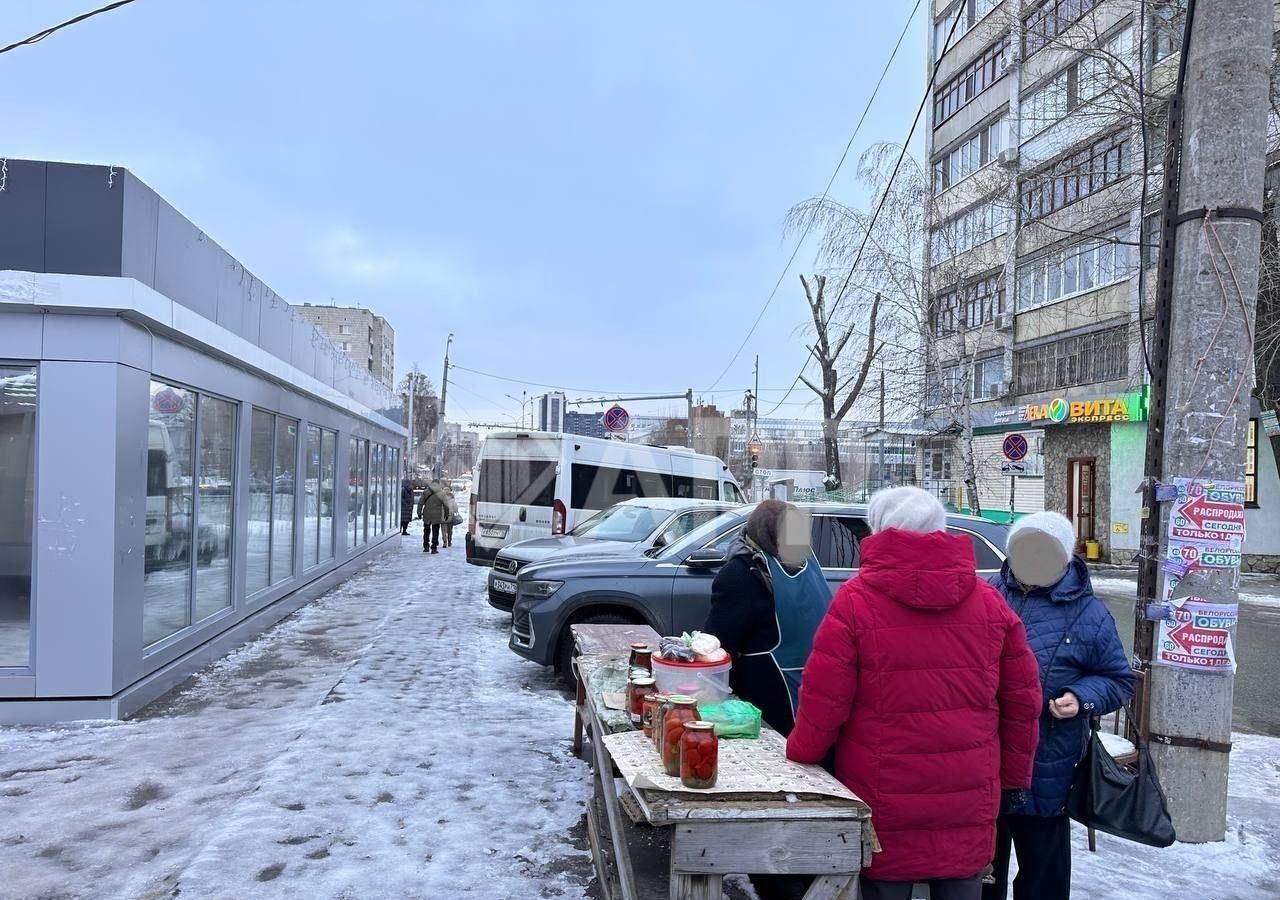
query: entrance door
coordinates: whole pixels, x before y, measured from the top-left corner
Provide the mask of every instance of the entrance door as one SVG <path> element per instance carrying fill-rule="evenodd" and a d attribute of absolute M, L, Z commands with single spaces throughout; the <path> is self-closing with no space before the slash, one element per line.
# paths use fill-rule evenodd
<path fill-rule="evenodd" d="M 1096 539 L 1095 520 L 1096 457 L 1080 457 L 1068 459 L 1067 482 L 1068 518 L 1072 521 L 1075 533 L 1077 551 L 1082 551 L 1084 542 Z"/>

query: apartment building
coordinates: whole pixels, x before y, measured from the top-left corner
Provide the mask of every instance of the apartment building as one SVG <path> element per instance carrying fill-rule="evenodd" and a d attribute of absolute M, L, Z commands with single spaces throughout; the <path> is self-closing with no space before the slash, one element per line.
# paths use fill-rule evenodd
<path fill-rule="evenodd" d="M 387 321 L 366 308 L 305 303 L 295 309 L 331 340 L 338 348 L 368 370 L 377 380 L 394 389 L 394 331 Z"/>
<path fill-rule="evenodd" d="M 932 193 L 926 261 L 930 311 L 926 418 L 937 436 L 921 444 L 922 481 L 931 477 L 955 505 L 963 505 L 963 460 L 972 454 L 982 508 L 1010 513 L 1055 509 L 1072 518 L 1081 547 L 1095 541 L 1103 559 L 1128 560 L 1137 551 L 1149 388 L 1144 353 L 1154 294 L 1155 240 L 1142 215 L 1143 173 L 1147 172 L 1147 221 L 1154 223 L 1159 208 L 1165 139 L 1162 101 L 1172 83 L 1181 39 L 1182 3 L 1145 0 L 935 0 L 928 53 L 936 74 L 926 142 Z M 1280 484 L 1270 452 L 1257 453 L 1257 422 L 1246 454 L 1250 500 L 1246 567 L 1280 555 Z M 1010 431 L 1026 435 L 1031 453 L 1017 467 L 1006 464 L 1000 447 Z M 972 423 L 972 449 L 966 446 L 966 423 Z"/>

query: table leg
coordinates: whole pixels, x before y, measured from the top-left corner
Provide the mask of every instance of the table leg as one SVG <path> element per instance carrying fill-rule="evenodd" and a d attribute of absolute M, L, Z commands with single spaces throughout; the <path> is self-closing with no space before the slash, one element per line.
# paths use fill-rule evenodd
<path fill-rule="evenodd" d="M 843 875 L 825 875 L 816 877 L 805 895 L 804 900 L 857 900 L 859 893 L 858 875 Z"/>
<path fill-rule="evenodd" d="M 582 712 L 584 708 L 586 697 L 585 685 L 575 660 L 571 663 L 575 678 L 575 713 L 572 750 L 575 757 L 581 757 L 583 746 L 583 725 Z"/>

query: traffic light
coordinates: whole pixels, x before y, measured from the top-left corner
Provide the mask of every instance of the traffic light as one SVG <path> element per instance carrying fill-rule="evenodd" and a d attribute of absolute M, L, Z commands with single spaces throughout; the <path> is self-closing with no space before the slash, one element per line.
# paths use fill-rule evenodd
<path fill-rule="evenodd" d="M 748 443 L 748 448 L 750 456 L 750 465 L 753 470 L 758 467 L 761 448 L 761 444 L 758 438 L 754 438 Z"/>

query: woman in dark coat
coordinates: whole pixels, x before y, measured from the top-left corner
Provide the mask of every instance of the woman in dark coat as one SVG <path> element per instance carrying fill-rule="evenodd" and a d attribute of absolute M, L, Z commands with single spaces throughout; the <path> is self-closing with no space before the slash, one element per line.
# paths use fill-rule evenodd
<path fill-rule="evenodd" d="M 407 535 L 408 527 L 414 516 L 414 491 L 410 481 L 406 478 L 402 483 L 400 495 L 400 523 L 402 535 Z"/>
<path fill-rule="evenodd" d="M 800 672 L 811 648 L 813 636 L 830 603 L 831 593 L 810 548 L 810 527 L 807 517 L 792 505 L 779 500 L 767 500 L 758 505 L 713 583 L 711 607 L 702 631 L 715 635 L 732 658 L 730 685 L 735 694 L 760 708 L 765 722 L 785 736 L 793 729 Z"/>
<path fill-rule="evenodd" d="M 1065 807 L 1075 769 L 1085 752 L 1090 718 L 1117 711 L 1133 694 L 1135 679 L 1111 613 L 1092 590 L 1087 565 L 1074 554 L 1075 533 L 1069 520 L 1057 512 L 1041 512 L 1020 519 L 1011 529 L 1007 544 L 1007 561 L 993 583 L 1024 623 L 1028 642 L 1038 661 L 1042 691 L 1039 736 L 1030 791 L 999 817 L 994 883 L 984 891 L 984 900 L 1005 900 L 1011 849 L 1017 852 L 1019 871 L 1013 883 L 1014 900 L 1067 900 L 1070 893 L 1070 822 Z"/>

